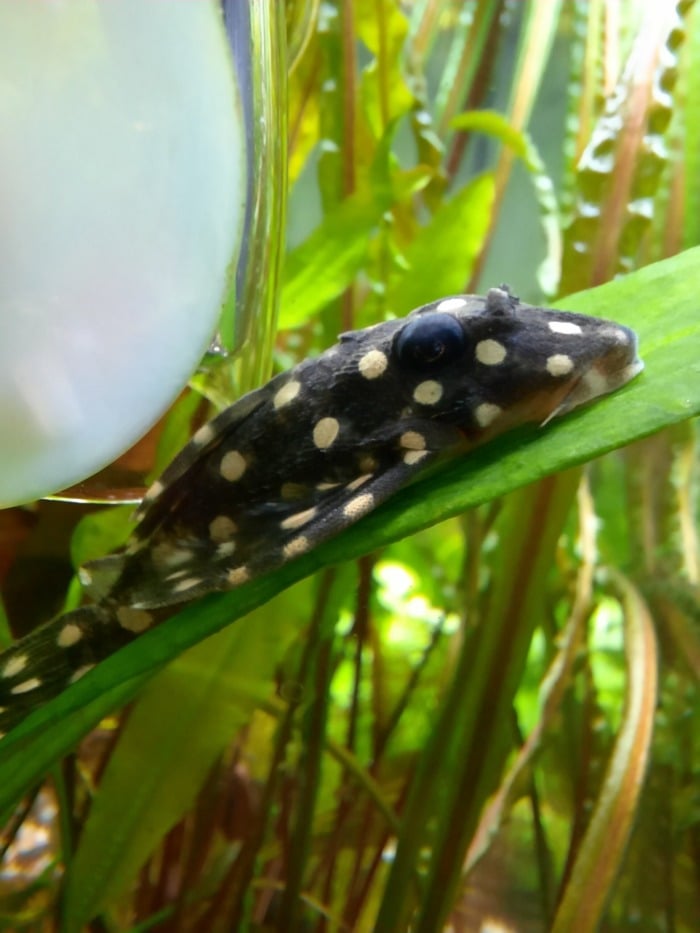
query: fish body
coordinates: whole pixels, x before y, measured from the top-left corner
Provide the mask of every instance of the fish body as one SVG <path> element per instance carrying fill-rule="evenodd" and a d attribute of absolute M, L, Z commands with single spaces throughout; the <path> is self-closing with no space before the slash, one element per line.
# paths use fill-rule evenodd
<path fill-rule="evenodd" d="M 0 729 L 5 729 L 98 661 L 170 613 L 166 609 L 211 592 L 231 589 L 298 557 L 357 521 L 442 457 L 466 452 L 515 426 L 529 422 L 541 423 L 621 386 L 641 370 L 633 331 L 612 322 L 563 311 L 551 311 L 522 304 L 504 285 L 482 296 L 449 296 L 415 310 L 406 317 L 341 335 L 337 344 L 318 357 L 303 362 L 237 402 L 199 430 L 145 496 L 138 513 L 139 522 L 124 552 L 85 566 L 82 579 L 97 602 L 47 624 L 0 656 Z"/>

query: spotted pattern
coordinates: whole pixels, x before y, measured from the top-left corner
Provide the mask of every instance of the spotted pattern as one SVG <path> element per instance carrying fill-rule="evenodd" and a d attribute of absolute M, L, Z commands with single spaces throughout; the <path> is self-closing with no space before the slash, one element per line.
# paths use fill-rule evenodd
<path fill-rule="evenodd" d="M 220 465 L 220 472 L 222 477 L 227 481 L 234 482 L 240 479 L 245 473 L 247 466 L 247 462 L 244 456 L 238 450 L 230 450 L 222 458 Z"/>
<path fill-rule="evenodd" d="M 215 438 L 216 433 L 212 425 L 210 423 L 202 426 L 194 435 L 191 442 L 200 447 L 203 447 L 210 443 Z"/>
<path fill-rule="evenodd" d="M 0 657 L 0 733 L 7 731 L 34 705 L 43 702 L 91 668 L 82 661 L 97 662 L 166 617 L 174 606 L 210 591 L 239 586 L 302 555 L 373 510 L 436 456 L 468 451 L 517 422 L 541 421 L 618 386 L 640 370 L 633 334 L 615 323 L 524 306 L 502 286 L 486 296 L 449 296 L 418 310 L 427 325 L 407 328 L 403 320 L 388 321 L 343 337 L 333 350 L 250 393 L 201 429 L 145 496 L 140 523 L 127 550 L 94 567 L 92 587 L 97 602 L 51 622 L 41 642 L 33 640 Z M 565 380 L 545 379 L 547 372 L 564 376 L 574 386 L 564 397 Z"/>
<path fill-rule="evenodd" d="M 280 524 L 281 529 L 289 530 L 298 528 L 308 523 L 317 513 L 317 507 L 312 507 L 303 511 L 285 518 Z"/>
<path fill-rule="evenodd" d="M 23 671 L 27 667 L 29 660 L 28 655 L 20 654 L 13 657 L 3 666 L 2 673 L 2 678 L 10 678 L 15 676 Z"/>
<path fill-rule="evenodd" d="M 507 351 L 503 344 L 493 339 L 487 339 L 481 341 L 476 345 L 475 354 L 478 361 L 484 365 L 492 366 L 501 364 L 506 359 Z"/>
<path fill-rule="evenodd" d="M 474 414 L 477 422 L 480 426 L 485 428 L 493 424 L 502 413 L 501 407 L 493 403 L 483 402 L 475 409 Z"/>
<path fill-rule="evenodd" d="M 169 581 L 182 579 L 190 573 L 190 569 L 182 569 L 169 574 L 168 573 L 167 580 Z"/>
<path fill-rule="evenodd" d="M 372 473 L 361 475 L 347 484 L 345 489 L 348 491 L 354 491 L 367 482 L 372 478 Z"/>
<path fill-rule="evenodd" d="M 372 509 L 374 505 L 374 496 L 369 492 L 360 495 L 350 500 L 344 507 L 343 511 L 345 516 L 350 519 L 355 520 Z"/>
<path fill-rule="evenodd" d="M 414 400 L 421 405 L 432 406 L 437 404 L 443 396 L 443 386 L 438 382 L 434 380 L 426 380 L 417 385 L 413 393 Z"/>
<path fill-rule="evenodd" d="M 313 429 L 313 441 L 316 447 L 320 449 L 326 449 L 330 447 L 337 438 L 340 430 L 340 426 L 338 420 L 332 417 L 326 417 L 319 420 L 315 425 Z"/>
<path fill-rule="evenodd" d="M 551 375 L 556 377 L 566 375 L 573 371 L 574 366 L 574 362 L 568 355 L 562 354 L 555 354 L 548 357 L 546 363 L 547 372 Z"/>
<path fill-rule="evenodd" d="M 193 555 L 190 549 L 174 547 L 171 541 L 165 541 L 153 546 L 152 553 L 154 564 L 167 568 L 178 567 L 191 561 Z"/>
<path fill-rule="evenodd" d="M 401 447 L 408 450 L 421 451 L 426 448 L 426 440 L 424 436 L 418 432 L 414 431 L 403 432 L 399 440 L 399 442 Z"/>
<path fill-rule="evenodd" d="M 141 505 L 153 503 L 162 493 L 165 487 L 161 481 L 155 481 L 145 493 Z"/>
<path fill-rule="evenodd" d="M 298 396 L 301 389 L 301 383 L 296 380 L 290 380 L 281 387 L 276 393 L 273 398 L 273 407 L 278 410 L 284 407 L 294 400 Z"/>
<path fill-rule="evenodd" d="M 116 613 L 118 621 L 121 627 L 126 630 L 135 633 L 139 633 L 145 631 L 152 625 L 154 620 L 152 614 L 146 610 L 129 607 L 120 607 Z"/>
<path fill-rule="evenodd" d="M 198 586 L 202 582 L 200 578 L 190 577 L 181 580 L 174 584 L 173 589 L 175 592 L 180 593 L 190 590 Z"/>
<path fill-rule="evenodd" d="M 548 324 L 549 330 L 553 333 L 561 335 L 578 335 L 582 334 L 582 329 L 579 325 L 572 322 L 558 321 L 550 321 Z"/>
<path fill-rule="evenodd" d="M 60 631 L 56 639 L 56 644 L 62 648 L 67 648 L 76 644 L 82 639 L 83 635 L 82 629 L 77 625 L 73 623 L 67 623 Z"/>
<path fill-rule="evenodd" d="M 361 358 L 358 364 L 359 371 L 363 377 L 369 380 L 373 380 L 379 378 L 386 370 L 389 364 L 386 354 L 377 349 L 372 349 Z"/>
<path fill-rule="evenodd" d="M 311 543 L 306 536 L 298 536 L 287 543 L 283 549 L 283 555 L 285 559 L 290 559 L 298 556 L 304 553 L 310 549 Z"/>
<path fill-rule="evenodd" d="M 208 526 L 209 535 L 212 541 L 216 543 L 222 543 L 227 542 L 234 536 L 237 531 L 237 524 L 227 515 L 222 514 L 213 519 Z"/>
<path fill-rule="evenodd" d="M 441 301 L 436 305 L 435 310 L 441 312 L 452 312 L 461 310 L 467 303 L 464 298 L 456 297 L 451 297 Z"/>
<path fill-rule="evenodd" d="M 37 677 L 32 677 L 12 687 L 10 692 L 15 695 L 21 695 L 35 690 L 41 686 L 41 680 Z"/>
<path fill-rule="evenodd" d="M 239 586 L 246 582 L 251 576 L 249 569 L 243 565 L 238 567 L 234 568 L 228 572 L 227 577 L 228 583 L 232 586 Z"/>
<path fill-rule="evenodd" d="M 403 462 L 407 465 L 411 466 L 415 465 L 425 458 L 428 454 L 428 450 L 407 450 L 403 455 Z"/>

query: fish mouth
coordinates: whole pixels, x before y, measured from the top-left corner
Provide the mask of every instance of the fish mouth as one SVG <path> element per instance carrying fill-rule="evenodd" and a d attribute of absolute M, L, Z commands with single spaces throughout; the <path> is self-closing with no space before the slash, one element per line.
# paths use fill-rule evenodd
<path fill-rule="evenodd" d="M 644 363 L 637 354 L 637 337 L 629 328 L 620 327 L 616 329 L 619 337 L 611 347 L 609 352 L 594 362 L 572 383 L 571 387 L 555 410 L 548 416 L 543 425 L 553 419 L 595 399 L 615 391 L 636 377 L 644 368 Z"/>

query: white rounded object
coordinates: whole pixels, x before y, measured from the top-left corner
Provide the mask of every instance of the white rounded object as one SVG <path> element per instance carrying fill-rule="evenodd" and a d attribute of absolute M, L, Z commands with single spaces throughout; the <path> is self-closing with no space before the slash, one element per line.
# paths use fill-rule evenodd
<path fill-rule="evenodd" d="M 0 3 L 0 507 L 25 502 L 69 486 L 106 465 L 139 438 L 168 406 L 196 366 L 213 335 L 238 245 L 245 201 L 244 136 L 234 72 L 216 0 L 174 3 L 155 0 L 33 0 Z"/>

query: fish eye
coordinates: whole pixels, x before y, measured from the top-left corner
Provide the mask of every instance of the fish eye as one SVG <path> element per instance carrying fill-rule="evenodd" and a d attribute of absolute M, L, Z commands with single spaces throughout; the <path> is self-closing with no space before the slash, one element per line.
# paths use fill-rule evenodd
<path fill-rule="evenodd" d="M 399 362 L 403 366 L 419 370 L 432 370 L 448 364 L 459 358 L 465 351 L 467 342 L 465 333 L 457 320 L 448 314 L 441 312 L 430 312 L 417 316 L 406 324 L 397 336 L 395 347 Z"/>

